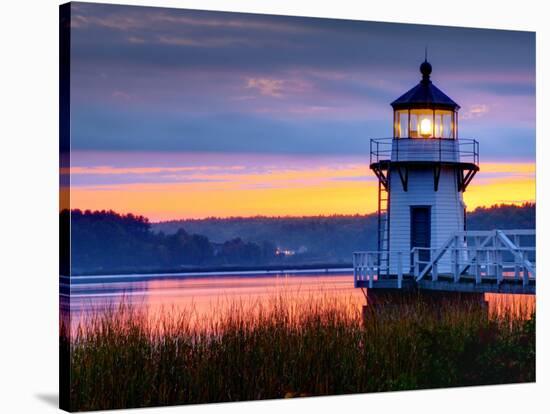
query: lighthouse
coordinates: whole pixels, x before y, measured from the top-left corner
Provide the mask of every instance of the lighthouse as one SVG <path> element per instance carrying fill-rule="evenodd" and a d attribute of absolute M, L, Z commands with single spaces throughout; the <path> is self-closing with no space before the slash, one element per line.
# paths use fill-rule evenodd
<path fill-rule="evenodd" d="M 536 294 L 535 229 L 517 229 L 467 230 L 466 207 L 462 198 L 479 169 L 479 145 L 476 139 L 460 137 L 458 114 L 460 106 L 431 82 L 432 65 L 425 59 L 420 66 L 421 79 L 418 84 L 392 102 L 393 116 L 393 137 L 370 139 L 370 168 L 378 179 L 378 245 L 375 251 L 353 251 L 353 265 L 354 287 L 362 289 L 369 304 L 384 303 L 386 299 L 397 300 L 400 290 L 417 291 L 439 300 L 455 297 L 461 300 L 467 297 L 477 303 L 484 304 L 484 293 Z"/>
<path fill-rule="evenodd" d="M 421 79 L 418 84 L 392 102 L 393 114 L 393 137 L 389 139 L 371 139 L 370 167 L 378 179 L 378 250 L 380 254 L 381 267 L 385 268 L 388 275 L 395 275 L 399 272 L 409 272 L 414 261 L 412 251 L 417 250 L 416 260 L 423 266 L 429 263 L 437 247 L 442 246 L 449 237 L 458 232 L 467 230 L 466 211 L 463 194 L 479 169 L 478 141 L 459 138 L 458 104 L 432 83 L 432 65 L 425 59 L 420 66 Z M 450 271 L 450 258 L 439 260 L 439 271 Z"/>

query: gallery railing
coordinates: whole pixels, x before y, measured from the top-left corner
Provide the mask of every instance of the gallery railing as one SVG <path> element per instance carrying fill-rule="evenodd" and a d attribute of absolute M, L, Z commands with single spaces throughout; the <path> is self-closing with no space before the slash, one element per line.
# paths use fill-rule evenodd
<path fill-rule="evenodd" d="M 477 140 L 472 139 L 414 138 L 381 138 L 370 140 L 370 164 L 388 161 L 396 162 L 411 161 L 464 163 L 479 165 L 479 144 Z"/>

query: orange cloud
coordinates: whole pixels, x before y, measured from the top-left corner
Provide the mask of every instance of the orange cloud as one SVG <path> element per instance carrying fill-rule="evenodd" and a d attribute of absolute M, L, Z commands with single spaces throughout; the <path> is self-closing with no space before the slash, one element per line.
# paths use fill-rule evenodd
<path fill-rule="evenodd" d="M 535 202 L 535 182 L 534 178 L 517 178 L 515 179 L 503 178 L 488 181 L 476 186 L 475 179 L 464 194 L 464 197 L 468 210 L 472 210 L 477 207 L 488 206 L 495 204 L 521 204 L 527 202 Z"/>
<path fill-rule="evenodd" d="M 490 162 L 481 164 L 480 171 L 481 169 L 481 174 L 488 173 L 499 173 L 522 174 L 535 174 L 536 170 L 536 165 L 533 163 L 504 163 Z"/>
<path fill-rule="evenodd" d="M 536 187 L 536 183 L 535 179 L 536 167 L 535 163 L 488 163 L 480 165 L 480 171 L 463 195 L 469 211 L 478 207 L 504 203 L 509 204 L 521 204 L 527 202 L 535 202 Z"/>
<path fill-rule="evenodd" d="M 165 167 L 114 168 L 110 167 L 72 168 L 72 174 L 114 174 L 151 174 L 162 173 L 164 180 L 171 178 L 172 182 L 140 182 L 102 185 L 72 186 L 71 191 L 71 207 L 85 209 L 111 209 L 124 213 L 131 212 L 144 215 L 154 221 L 181 218 L 198 218 L 211 216 L 298 215 L 363 214 L 377 211 L 377 182 L 365 164 L 342 164 L 342 166 L 290 168 L 268 168 L 257 171 L 240 166 L 218 167 Z M 481 166 L 481 171 L 468 188 L 464 196 L 468 209 L 500 203 L 511 203 L 518 204 L 535 199 L 535 165 L 527 163 L 488 163 Z"/>
<path fill-rule="evenodd" d="M 265 215 L 269 216 L 335 214 L 353 214 L 374 211 L 376 207 L 376 182 L 332 182 L 313 185 L 270 188 L 255 187 L 251 188 L 244 187 L 239 183 L 227 182 L 201 183 L 151 184 L 136 184 L 87 188 L 81 187 L 71 191 L 72 208 L 104 209 L 108 208 L 120 212 L 131 212 L 144 215 L 155 221 L 186 217 L 197 218 L 212 216 L 244 216 Z"/>
<path fill-rule="evenodd" d="M 111 175 L 134 174 L 172 173 L 182 172 L 211 171 L 228 170 L 232 171 L 245 170 L 244 166 L 236 166 L 209 166 L 165 167 L 118 167 L 104 166 L 82 167 L 72 167 L 69 169 L 65 168 L 60 172 L 78 175 Z"/>

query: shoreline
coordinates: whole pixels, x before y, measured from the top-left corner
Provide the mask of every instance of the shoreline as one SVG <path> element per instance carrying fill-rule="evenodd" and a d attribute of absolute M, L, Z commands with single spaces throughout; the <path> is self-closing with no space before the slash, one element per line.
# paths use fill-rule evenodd
<path fill-rule="evenodd" d="M 71 279 L 118 278 L 123 278 L 178 277 L 209 277 L 214 276 L 225 277 L 238 275 L 249 276 L 270 276 L 282 273 L 294 273 L 298 274 L 319 273 L 329 273 L 353 271 L 353 267 L 351 263 L 336 264 L 323 264 L 287 266 L 232 266 L 210 267 L 192 267 L 180 269 L 169 269 L 147 270 L 142 272 L 136 271 L 116 271 L 94 272 L 76 272 L 69 276 L 65 275 L 60 275 L 60 279 Z"/>

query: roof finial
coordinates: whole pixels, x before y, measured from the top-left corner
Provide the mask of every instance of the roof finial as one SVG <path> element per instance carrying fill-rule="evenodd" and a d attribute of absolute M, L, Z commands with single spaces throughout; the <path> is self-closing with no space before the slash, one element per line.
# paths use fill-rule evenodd
<path fill-rule="evenodd" d="M 422 82 L 427 83 L 431 82 L 430 81 L 430 75 L 432 71 L 432 67 L 430 63 L 427 60 L 428 52 L 428 48 L 426 44 L 425 49 L 425 58 L 424 62 L 420 65 L 420 71 L 422 75 Z"/>

